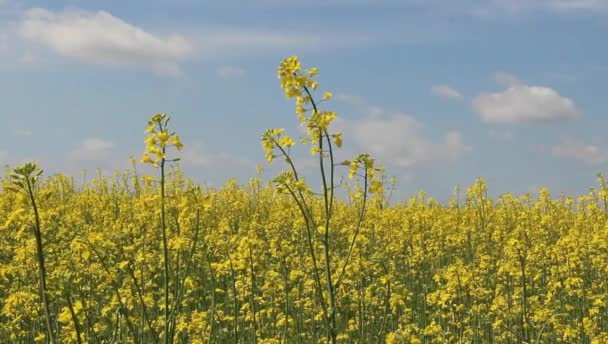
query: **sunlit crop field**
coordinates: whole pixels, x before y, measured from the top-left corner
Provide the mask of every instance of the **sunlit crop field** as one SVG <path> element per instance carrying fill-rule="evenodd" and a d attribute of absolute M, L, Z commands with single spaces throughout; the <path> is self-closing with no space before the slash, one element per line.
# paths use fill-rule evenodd
<path fill-rule="evenodd" d="M 144 175 L 135 168 L 110 176 L 99 176 L 83 185 L 66 175 L 46 176 L 33 164 L 7 172 L 0 197 L 0 343 L 518 343 L 608 343 L 608 190 L 601 175 L 596 188 L 581 197 L 551 196 L 548 190 L 522 196 L 507 194 L 491 199 L 483 179 L 468 188 L 456 188 L 452 200 L 446 205 L 420 194 L 390 205 L 385 194 L 389 186 L 372 157 L 362 154 L 347 162 L 334 161 L 334 153 L 342 144 L 342 134 L 330 130 L 335 113 L 319 109 L 332 95 L 326 91 L 315 102 L 316 68 L 303 71 L 296 57 L 283 61 L 278 75 L 288 97 L 295 99 L 299 122 L 309 131 L 305 139 L 287 137 L 282 129 L 272 129 L 261 136 L 267 160 L 287 168 L 269 183 L 255 177 L 242 186 L 231 180 L 219 189 L 203 188 L 188 180 L 179 169 L 180 138 L 170 130 L 169 116 L 158 113 L 149 121 L 142 163 L 153 166 L 155 175 Z M 298 171 L 288 149 L 297 144 L 308 145 L 319 166 L 320 186 L 309 186 Z M 351 176 L 347 185 L 338 175 Z"/>

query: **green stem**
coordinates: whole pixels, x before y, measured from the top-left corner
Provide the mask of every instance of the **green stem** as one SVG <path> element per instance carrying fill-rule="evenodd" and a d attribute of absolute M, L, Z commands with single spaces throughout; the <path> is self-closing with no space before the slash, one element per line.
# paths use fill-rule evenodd
<path fill-rule="evenodd" d="M 350 258 L 360 230 L 364 217 L 366 208 L 367 198 L 368 177 L 367 168 L 364 175 L 364 185 L 363 202 L 356 229 L 350 244 L 348 252 L 345 261 L 343 265 L 339 276 L 334 288 L 338 288 L 345 274 L 346 269 L 349 263 Z"/>
<path fill-rule="evenodd" d="M 325 226 L 323 236 L 324 255 L 326 279 L 326 286 L 329 296 L 329 317 L 327 320 L 328 324 L 328 338 L 332 344 L 337 342 L 336 321 L 335 292 L 332 279 L 330 245 L 329 231 L 333 201 L 333 164 L 332 162 L 331 181 L 332 187 L 328 189 L 328 184 L 323 155 L 323 142 L 325 130 L 319 127 L 318 145 L 319 147 L 319 163 L 320 171 L 323 187 L 323 191 L 325 214 Z M 303 88 L 309 97 L 315 113 L 318 113 L 318 108 L 308 88 L 305 85 Z M 330 157 L 333 160 L 332 146 L 329 146 Z"/>
<path fill-rule="evenodd" d="M 69 310 L 73 321 L 77 337 L 77 342 L 78 344 L 82 344 L 80 325 L 77 315 L 75 312 L 71 299 L 71 295 L 69 293 L 66 296 L 67 301 Z"/>
<path fill-rule="evenodd" d="M 165 158 L 162 158 L 160 166 L 160 170 L 161 178 L 160 182 L 161 190 L 161 226 L 163 249 L 163 262 L 164 274 L 163 278 L 164 298 L 164 343 L 169 344 L 171 337 L 169 333 L 169 267 L 168 247 L 166 229 L 165 208 Z M 165 148 L 163 148 L 163 155 L 165 152 Z"/>
<path fill-rule="evenodd" d="M 55 344 L 56 342 L 54 332 L 51 325 L 49 301 L 47 296 L 46 279 L 46 271 L 44 259 L 40 219 L 38 209 L 33 193 L 32 184 L 29 177 L 25 178 L 27 187 L 27 191 L 31 202 L 35 217 L 35 225 L 34 232 L 36 241 L 37 253 L 37 257 L 39 268 L 39 273 L 40 295 L 44 310 L 48 336 L 51 344 Z"/>

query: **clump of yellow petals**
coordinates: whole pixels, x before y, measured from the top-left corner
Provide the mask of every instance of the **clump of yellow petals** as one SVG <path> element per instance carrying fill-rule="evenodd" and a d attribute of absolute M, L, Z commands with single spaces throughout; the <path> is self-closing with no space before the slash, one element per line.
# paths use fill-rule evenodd
<path fill-rule="evenodd" d="M 148 121 L 148 125 L 146 131 L 149 135 L 145 138 L 146 149 L 140 160 L 143 163 L 150 164 L 157 168 L 161 161 L 165 161 L 167 158 L 167 148 L 173 146 L 179 151 L 183 149 L 183 145 L 179 136 L 175 133 L 169 132 L 168 125 L 171 117 L 164 113 L 157 113 Z M 174 159 L 171 161 L 177 161 L 180 159 Z"/>

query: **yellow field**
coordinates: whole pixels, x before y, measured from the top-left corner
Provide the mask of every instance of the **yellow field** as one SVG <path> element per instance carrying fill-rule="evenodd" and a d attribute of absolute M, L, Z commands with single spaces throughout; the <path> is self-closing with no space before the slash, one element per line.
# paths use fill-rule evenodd
<path fill-rule="evenodd" d="M 382 171 L 366 153 L 343 163 L 333 162 L 333 152 L 341 146 L 341 134 L 329 131 L 336 113 L 318 110 L 314 97 L 316 68 L 302 73 L 297 58 L 285 59 L 279 70 L 282 86 L 296 102 L 298 117 L 310 134 L 303 141 L 319 161 L 319 176 L 324 186 L 314 192 L 294 167 L 288 149 L 297 143 L 278 129 L 268 130 L 261 140 L 269 161 L 280 160 L 288 168 L 269 185 L 254 177 L 246 186 L 230 182 L 218 190 L 204 189 L 185 179 L 172 159 L 179 157 L 180 138 L 169 130 L 168 116 L 159 113 L 150 120 L 143 161 L 158 168 L 155 176 L 141 176 L 135 169 L 110 177 L 99 177 L 83 186 L 74 186 L 74 178 L 62 176 L 38 179 L 39 172 L 34 165 L 25 165 L 6 177 L 0 199 L 0 343 L 324 343 L 608 343 L 608 190 L 600 175 L 598 188 L 579 198 L 552 198 L 546 189 L 535 195 L 489 197 L 482 179 L 466 190 L 457 189 L 454 201 L 443 205 L 420 194 L 402 203 L 389 205 L 384 196 Z M 348 188 L 337 182 L 339 173 L 350 171 L 353 180 Z M 335 196 L 335 189 L 347 190 L 344 200 Z M 330 100 L 331 92 L 321 98 Z"/>

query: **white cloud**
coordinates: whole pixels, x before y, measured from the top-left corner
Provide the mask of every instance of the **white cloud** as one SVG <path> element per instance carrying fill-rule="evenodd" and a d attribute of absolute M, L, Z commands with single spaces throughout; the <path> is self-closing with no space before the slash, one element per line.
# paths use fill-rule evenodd
<path fill-rule="evenodd" d="M 45 9 L 35 8 L 26 11 L 23 20 L 19 25 L 18 32 L 23 38 L 51 49 L 60 55 L 79 59 L 86 62 L 101 64 L 118 65 L 137 65 L 151 68 L 160 73 L 173 74 L 179 73 L 178 62 L 193 53 L 193 47 L 190 41 L 178 34 L 174 34 L 164 37 L 153 34 L 112 15 L 107 11 L 90 12 L 69 10 L 61 12 L 53 12 Z"/>
<path fill-rule="evenodd" d="M 235 79 L 242 78 L 245 74 L 245 70 L 239 67 L 231 66 L 221 66 L 217 71 L 218 75 L 223 78 L 226 79 Z"/>
<path fill-rule="evenodd" d="M 355 121 L 353 125 L 355 139 L 359 146 L 366 149 L 372 154 L 389 164 L 407 168 L 416 166 L 453 161 L 459 159 L 472 148 L 464 144 L 462 134 L 457 131 L 448 132 L 444 137 L 442 142 L 435 143 L 422 136 L 423 125 L 413 117 L 403 114 L 395 114 L 388 118 L 371 118 Z"/>
<path fill-rule="evenodd" d="M 342 94 L 337 94 L 336 99 L 346 102 L 364 111 L 368 114 L 364 119 L 354 120 L 342 120 L 336 124 L 339 129 L 345 130 L 346 140 L 351 132 L 354 137 L 354 141 L 361 149 L 367 151 L 380 159 L 383 163 L 404 168 L 411 168 L 416 166 L 450 162 L 459 159 L 472 148 L 465 144 L 461 133 L 457 131 L 451 131 L 445 134 L 441 142 L 434 142 L 424 136 L 425 126 L 415 118 L 403 113 L 390 113 L 380 107 L 367 106 L 361 97 Z"/>
<path fill-rule="evenodd" d="M 179 63 L 186 59 L 195 56 L 202 58 L 220 58 L 259 54 L 291 54 L 308 50 L 331 48 L 333 49 L 364 44 L 371 40 L 368 34 L 323 32 L 265 31 L 248 28 L 199 28 L 188 33 L 163 35 L 151 32 L 117 17 L 106 11 L 91 12 L 79 10 L 54 11 L 38 8 L 26 11 L 17 28 L 18 34 L 28 42 L 37 44 L 53 51 L 62 56 L 71 57 L 90 63 L 109 65 L 129 65 L 142 66 L 162 74 L 175 75 L 180 74 Z"/>
<path fill-rule="evenodd" d="M 608 150 L 599 147 L 595 145 L 589 144 L 577 139 L 571 138 L 562 138 L 560 142 L 551 148 L 552 155 L 556 157 L 570 159 L 582 162 L 586 164 L 593 165 L 603 164 L 608 162 Z"/>
<path fill-rule="evenodd" d="M 431 90 L 432 94 L 442 97 L 449 98 L 462 98 L 462 96 L 459 91 L 449 86 L 445 85 L 441 85 L 439 86 L 433 86 Z"/>
<path fill-rule="evenodd" d="M 100 161 L 110 159 L 112 154 L 112 150 L 114 147 L 114 143 L 98 138 L 88 138 L 81 143 L 79 147 L 69 153 L 68 156 L 69 159 L 75 161 Z"/>
<path fill-rule="evenodd" d="M 531 86 L 523 84 L 515 78 L 503 73 L 497 75 L 497 81 L 501 84 L 508 86 L 505 91 L 493 93 L 483 93 L 474 98 L 472 102 L 473 109 L 478 113 L 482 121 L 490 123 L 511 123 L 532 122 L 536 123 L 575 119 L 579 114 L 574 102 L 570 99 L 562 96 L 552 88 L 539 86 Z"/>

